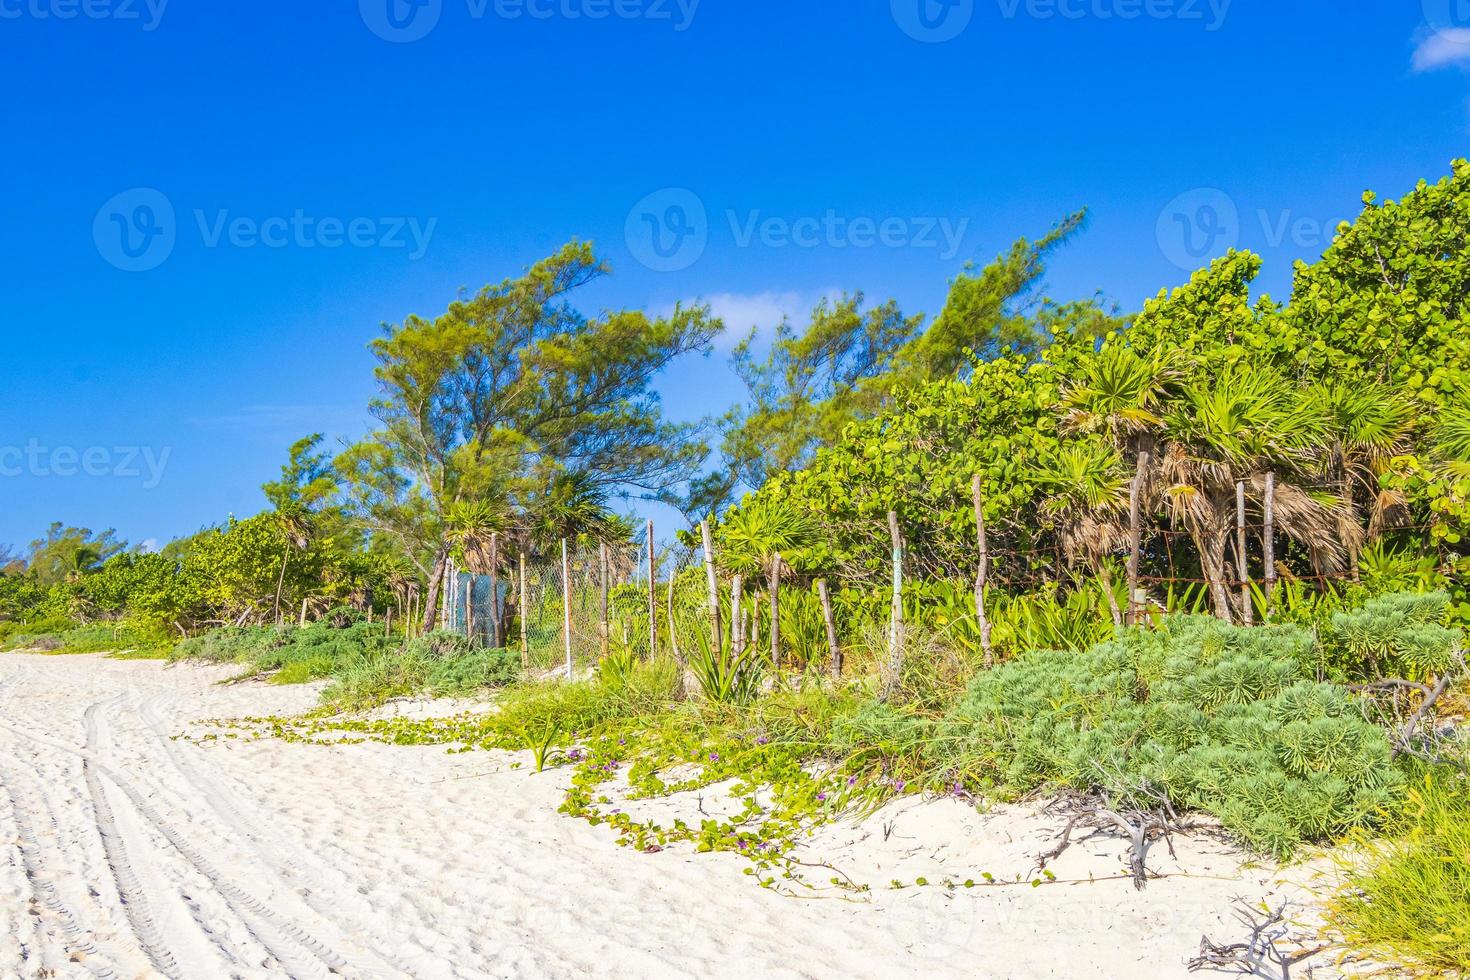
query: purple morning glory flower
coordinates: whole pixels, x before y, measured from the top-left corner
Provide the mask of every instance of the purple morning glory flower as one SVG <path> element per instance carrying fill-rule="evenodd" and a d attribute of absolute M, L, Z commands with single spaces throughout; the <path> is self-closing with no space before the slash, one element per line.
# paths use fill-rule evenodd
<path fill-rule="evenodd" d="M 847 781 L 847 786 L 851 787 L 855 785 L 857 781 L 857 776 L 850 776 Z"/>
<path fill-rule="evenodd" d="M 906 785 L 905 781 L 899 779 L 895 784 L 894 788 L 897 793 L 903 793 Z"/>
<path fill-rule="evenodd" d="M 719 753 L 715 752 L 711 752 L 709 757 L 711 762 L 718 762 L 720 759 Z"/>
<path fill-rule="evenodd" d="M 816 796 L 816 800 L 819 802 L 825 802 L 827 798 L 827 794 L 824 792 L 819 792 Z"/>
<path fill-rule="evenodd" d="M 763 735 L 756 739 L 756 744 L 763 746 L 769 743 L 769 738 Z"/>

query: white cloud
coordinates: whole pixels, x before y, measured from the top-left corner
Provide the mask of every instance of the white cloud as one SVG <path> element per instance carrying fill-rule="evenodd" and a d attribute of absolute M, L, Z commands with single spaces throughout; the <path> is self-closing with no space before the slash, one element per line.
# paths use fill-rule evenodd
<path fill-rule="evenodd" d="M 716 343 L 721 350 L 731 350 L 748 335 L 753 326 L 756 330 L 758 345 L 770 340 L 783 318 L 788 318 L 797 326 L 808 324 L 813 308 L 824 298 L 835 298 L 841 295 L 836 288 L 811 292 L 791 291 L 768 291 L 747 294 L 733 293 L 719 293 L 699 298 L 695 302 L 709 305 L 713 315 L 724 321 L 726 329 Z"/>
<path fill-rule="evenodd" d="M 1438 31 L 1423 38 L 1412 57 L 1412 67 L 1417 72 L 1425 72 L 1455 65 L 1470 65 L 1470 28 L 1456 28 Z"/>

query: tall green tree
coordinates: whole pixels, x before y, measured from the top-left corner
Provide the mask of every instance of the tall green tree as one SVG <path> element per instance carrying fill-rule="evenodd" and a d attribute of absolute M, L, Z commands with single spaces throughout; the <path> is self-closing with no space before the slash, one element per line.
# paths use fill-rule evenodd
<path fill-rule="evenodd" d="M 78 577 L 98 568 L 110 559 L 126 550 L 127 544 L 117 538 L 116 531 L 109 529 L 96 534 L 90 529 L 65 526 L 62 522 L 54 522 L 49 527 L 44 537 L 31 542 L 27 566 L 41 584 L 47 586 L 74 580 Z"/>
<path fill-rule="evenodd" d="M 723 449 L 729 464 L 725 479 L 707 481 L 705 505 L 725 503 L 740 483 L 757 488 L 775 475 L 809 466 L 818 450 L 835 442 L 850 423 L 893 409 L 904 391 L 947 378 L 969 378 L 976 363 L 993 360 L 1008 352 L 1034 358 L 1058 336 L 1096 338 L 1119 328 L 1124 321 L 1097 298 L 1059 305 L 1037 295 L 1049 255 L 1076 235 L 1085 223 L 1085 212 L 1077 212 L 1035 242 L 1023 238 L 983 268 L 969 267 L 952 281 L 944 309 L 926 327 L 924 315 L 904 315 L 894 300 L 866 309 L 861 292 L 818 304 L 806 328 L 798 330 L 787 320 L 780 325 L 764 359 L 757 359 L 755 331 L 734 350 L 733 362 L 749 393 L 749 405 L 732 411 L 723 421 Z"/>
<path fill-rule="evenodd" d="M 689 479 L 704 454 L 691 426 L 672 424 L 664 418 L 653 380 L 682 354 L 707 351 L 722 325 L 704 308 L 679 308 L 658 319 L 638 310 L 618 310 L 587 318 L 570 303 L 574 293 L 609 273 L 589 244 L 572 242 L 525 272 L 456 302 L 433 320 L 412 315 L 373 343 L 379 394 L 371 408 L 381 427 L 337 461 L 367 528 L 396 538 L 427 578 L 426 628 L 433 628 L 450 542 L 447 516 L 457 503 L 501 497 L 524 499 L 563 472 L 577 473 L 605 491 L 653 496 Z"/>

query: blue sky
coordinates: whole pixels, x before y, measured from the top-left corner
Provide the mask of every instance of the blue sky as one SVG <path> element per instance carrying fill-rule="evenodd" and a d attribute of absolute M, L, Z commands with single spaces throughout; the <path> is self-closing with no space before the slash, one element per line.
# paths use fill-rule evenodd
<path fill-rule="evenodd" d="M 951 276 L 1081 206 L 1091 207 L 1090 229 L 1055 260 L 1047 285 L 1058 299 L 1103 292 L 1129 309 L 1235 242 L 1267 258 L 1263 288 L 1284 296 L 1295 258 L 1315 256 L 1369 186 L 1390 197 L 1445 173 L 1470 136 L 1470 5 L 1458 0 L 1349 0 L 1335 5 L 1232 0 L 922 0 L 859 0 L 847 4 L 712 0 L 0 0 L 1 264 L 6 317 L 0 428 L 0 542 L 26 543 L 53 520 L 116 529 L 130 541 L 164 540 L 264 506 L 257 486 L 274 474 L 291 440 L 319 429 L 338 439 L 362 433 L 373 381 L 366 346 L 381 322 L 440 311 L 459 289 L 505 278 L 574 236 L 596 241 L 616 273 L 582 297 L 587 309 L 709 300 L 737 331 L 805 312 L 817 297 L 847 288 L 935 313 Z M 742 393 L 721 355 L 678 363 L 660 382 L 669 414 L 689 419 L 723 411 Z"/>

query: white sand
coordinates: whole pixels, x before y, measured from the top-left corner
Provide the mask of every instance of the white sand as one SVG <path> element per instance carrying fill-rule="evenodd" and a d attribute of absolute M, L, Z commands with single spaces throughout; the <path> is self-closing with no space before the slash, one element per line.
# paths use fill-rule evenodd
<path fill-rule="evenodd" d="M 939 881 L 1026 876 L 1061 827 L 1060 819 L 1013 807 L 981 814 L 959 801 L 904 801 L 865 821 L 824 827 L 800 852 L 801 860 L 826 862 L 874 889 L 856 901 L 832 890 L 805 901 L 758 888 L 733 855 L 698 855 L 682 848 L 644 855 L 613 845 L 614 832 L 556 814 L 569 773 L 510 768 L 522 756 L 371 744 L 324 747 L 265 740 L 197 742 L 170 739 L 202 718 L 296 712 L 312 706 L 316 689 L 216 684 L 231 670 L 83 657 L 4 655 L 0 668 L 0 976 L 312 977 L 316 976 L 511 977 L 629 976 L 674 977 L 1182 977 L 1203 932 L 1222 942 L 1244 938 L 1230 911 L 1231 899 L 1303 898 L 1308 869 L 1241 868 L 1240 856 L 1207 838 L 1179 842 L 1177 862 L 1159 845 L 1149 867 L 1169 875 L 1138 893 L 1123 879 L 1126 845 L 1110 836 L 1076 846 L 1051 867 L 1060 880 L 1112 878 L 1091 883 L 944 890 Z M 638 807 L 667 816 L 719 807 L 718 789 Z M 923 875 L 936 884 L 894 891 L 887 883 Z M 1293 976 L 1334 976 L 1324 964 L 1310 975 L 1304 963 Z"/>

